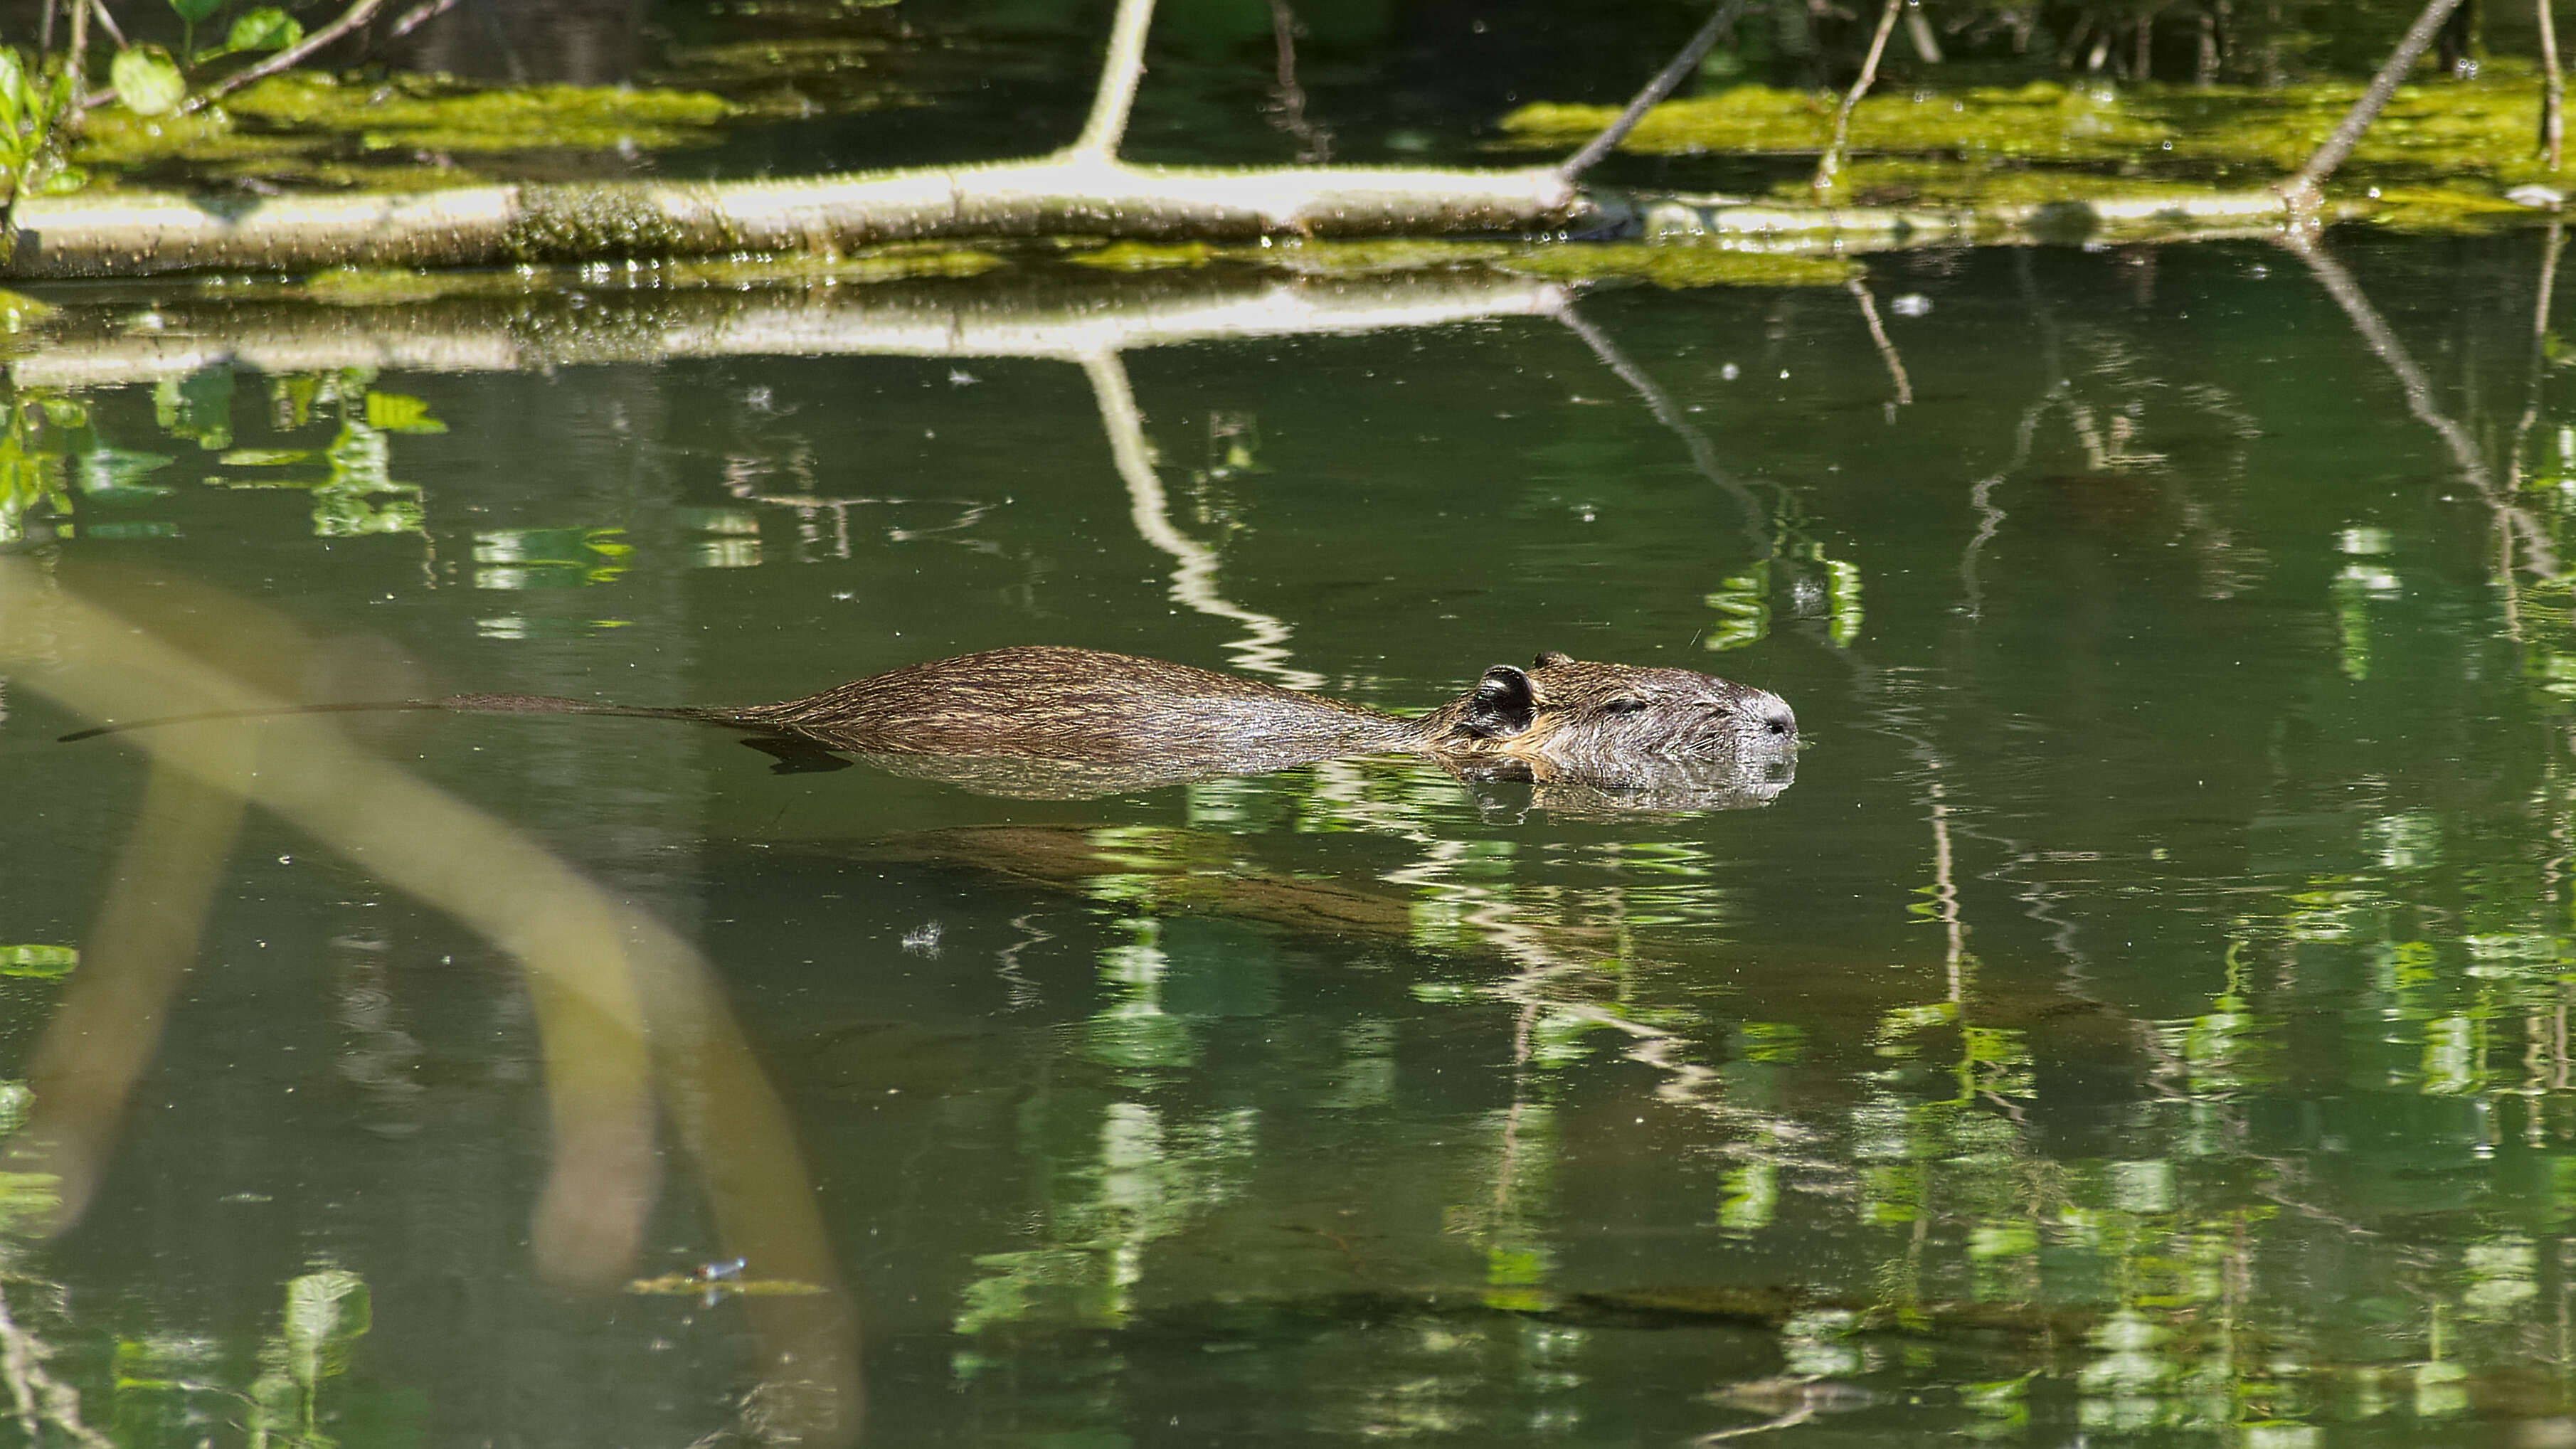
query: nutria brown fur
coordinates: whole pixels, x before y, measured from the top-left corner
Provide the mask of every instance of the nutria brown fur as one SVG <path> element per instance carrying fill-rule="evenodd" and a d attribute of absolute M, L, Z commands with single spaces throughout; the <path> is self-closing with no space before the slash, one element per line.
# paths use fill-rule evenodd
<path fill-rule="evenodd" d="M 1261 772 L 1343 756 L 1399 752 L 1427 755 L 1473 773 L 1617 779 L 1655 761 L 1741 761 L 1784 757 L 1796 744 L 1796 722 L 1788 704 L 1768 692 L 1687 670 L 1602 664 L 1545 652 L 1526 670 L 1497 664 L 1469 692 L 1421 717 L 1405 718 L 1243 677 L 1147 658 L 1061 646 L 1019 646 L 901 667 L 802 698 L 741 708 L 627 706 L 544 696 L 477 694 L 372 705 L 307 705 L 295 713 L 414 708 L 491 713 L 566 713 L 682 719 L 746 730 L 790 768 L 831 768 L 811 747 L 877 756 L 995 757 L 1100 768 L 1104 777 L 1188 778 Z M 101 726 L 62 737 L 85 738 L 167 721 Z"/>

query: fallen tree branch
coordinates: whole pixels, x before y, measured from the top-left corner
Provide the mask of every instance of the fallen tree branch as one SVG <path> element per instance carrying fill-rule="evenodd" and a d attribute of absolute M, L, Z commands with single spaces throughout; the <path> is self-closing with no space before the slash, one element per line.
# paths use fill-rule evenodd
<path fill-rule="evenodd" d="M 460 0 L 422 0 L 399 18 L 388 28 L 386 39 L 400 39 L 418 27 L 455 6 Z"/>
<path fill-rule="evenodd" d="M 780 252 L 834 253 L 863 245 L 914 239 L 1082 235 L 1137 239 L 1248 240 L 1281 235 L 1340 237 L 1524 232 L 1559 229 L 1588 215 L 1589 203 L 1554 168 L 1502 171 L 1388 167 L 1200 168 L 1133 166 L 1078 150 L 1035 160 L 775 181 L 494 185 L 392 195 L 209 198 L 166 193 L 117 193 L 25 198 L 12 210 L 9 259 L 0 274 L 17 279 L 125 276 L 221 268 L 288 272 L 325 266 L 464 267 Z"/>
<path fill-rule="evenodd" d="M 1678 195 L 1638 199 L 1628 208 L 1634 225 L 1648 240 L 1711 239 L 1769 250 L 1797 250 L 1901 247 L 1946 241 L 1973 242 L 2032 240 L 2074 241 L 2116 236 L 2131 239 L 2238 232 L 2269 236 L 2300 213 L 2281 192 L 2263 189 L 1964 207 L 1829 207 L 1757 202 L 1738 197 Z M 2329 220 L 2368 214 L 2368 205 L 2346 202 L 2328 210 Z"/>

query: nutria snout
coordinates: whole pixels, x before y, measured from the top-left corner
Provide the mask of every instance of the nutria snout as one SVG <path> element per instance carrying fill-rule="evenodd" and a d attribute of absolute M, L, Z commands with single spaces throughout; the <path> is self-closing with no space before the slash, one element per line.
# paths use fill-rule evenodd
<path fill-rule="evenodd" d="M 1611 766 L 1646 758 L 1691 759 L 1773 753 L 1796 747 L 1796 717 L 1787 702 L 1771 692 L 1686 669 L 1639 667 L 1584 661 L 1553 651 L 1540 654 L 1527 671 L 1500 664 L 1487 670 L 1471 693 L 1430 715 L 1422 746 L 1431 754 L 1469 757 L 1500 755 L 1572 769 Z"/>

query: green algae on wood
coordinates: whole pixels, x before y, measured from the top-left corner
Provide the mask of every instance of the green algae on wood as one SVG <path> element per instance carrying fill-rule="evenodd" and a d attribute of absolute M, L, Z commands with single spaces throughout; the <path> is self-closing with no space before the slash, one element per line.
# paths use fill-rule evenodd
<path fill-rule="evenodd" d="M 424 77 L 398 77 L 378 85 L 347 83 L 319 72 L 292 71 L 255 83 L 215 107 L 185 115 L 139 116 L 121 107 L 104 107 L 91 115 L 74 156 L 87 165 L 134 166 L 155 162 L 232 163 L 385 152 L 486 154 L 521 151 L 671 149 L 714 142 L 721 124 L 743 113 L 734 103 L 704 92 L 558 85 L 475 89 Z"/>
<path fill-rule="evenodd" d="M 1860 264 L 1842 258 L 1732 249 L 1712 243 L 1568 243 L 1540 244 L 1517 249 L 1498 263 L 1507 270 L 1569 281 L 1637 280 L 1672 290 L 1718 286 L 1779 287 L 1840 286 L 1863 273 Z"/>
<path fill-rule="evenodd" d="M 1070 255 L 1068 262 L 1104 270 L 1190 269 L 1225 263 L 1318 276 L 1348 277 L 1477 266 L 1566 281 L 1641 281 L 1664 287 L 1839 285 L 1861 272 L 1857 264 L 1835 258 L 1733 248 L 1710 243 L 1562 242 L 1495 242 L 1365 239 L 1343 240 L 1304 239 L 1265 246 L 1119 243 Z"/>
<path fill-rule="evenodd" d="M 1126 241 L 1071 254 L 1065 259 L 1074 264 L 1105 270 L 1126 270 L 1137 271 L 1205 266 L 1218 256 L 1217 249 L 1206 243 L 1191 242 L 1166 244 Z"/>
<path fill-rule="evenodd" d="M 676 256 L 722 249 L 737 238 L 722 235 L 711 246 L 699 227 L 685 220 L 669 200 L 698 199 L 701 204 L 691 209 L 703 216 L 717 216 L 721 210 L 698 195 L 704 188 L 664 187 L 652 192 L 610 184 L 565 183 L 520 188 L 517 211 L 505 229 L 501 249 L 514 260 L 525 262 Z"/>
<path fill-rule="evenodd" d="M 2340 81 L 2285 87 L 2063 86 L 2042 82 L 2011 90 L 1973 88 L 1870 97 L 1855 111 L 1845 194 L 1861 202 L 1932 208 L 2082 202 L 2267 186 L 2294 173 L 2360 90 Z M 2402 187 L 2463 197 L 2452 209 L 2419 194 L 2409 208 L 2410 225 L 2439 225 L 2446 208 L 2461 225 L 2500 215 L 2489 204 L 2514 185 L 2562 180 L 2533 153 L 2539 101 L 2528 70 L 2499 60 L 2473 82 L 2435 81 L 2401 88 L 2334 182 L 2338 194 L 2361 197 Z M 1745 86 L 1657 107 L 1624 145 L 1641 154 L 1787 157 L 1811 154 L 1822 146 L 1830 121 L 1825 97 L 1804 92 Z M 1521 107 L 1502 122 L 1513 148 L 1550 149 L 1579 143 L 1608 118 L 1609 108 L 1541 104 Z M 1806 188 L 1785 181 L 1773 193 L 1784 200 Z"/>
<path fill-rule="evenodd" d="M 1864 99 L 1853 114 L 1849 143 L 1853 151 L 1895 151 L 2074 159 L 2109 159 L 2157 147 L 2170 136 L 2164 126 L 2124 105 L 2115 91 L 2038 82 L 2016 89 L 1975 89 L 1951 94 L 1882 95 Z M 1832 105 L 1822 94 L 1744 85 L 1704 97 L 1666 102 L 1651 111 L 1621 147 L 1642 154 L 1811 154 L 1821 150 L 1830 134 Z M 1580 144 L 1608 123 L 1616 108 L 1538 103 L 1521 107 L 1503 119 L 1502 127 L 1515 145 L 1541 149 Z"/>
<path fill-rule="evenodd" d="M 716 139 L 713 128 L 739 113 L 735 104 L 705 92 L 560 85 L 468 88 L 427 78 L 400 77 L 378 86 L 345 84 L 322 72 L 292 71 L 264 80 L 226 99 L 225 108 L 236 116 L 255 118 L 275 128 L 359 135 L 374 145 L 403 145 L 435 150 L 656 149 L 705 143 Z"/>

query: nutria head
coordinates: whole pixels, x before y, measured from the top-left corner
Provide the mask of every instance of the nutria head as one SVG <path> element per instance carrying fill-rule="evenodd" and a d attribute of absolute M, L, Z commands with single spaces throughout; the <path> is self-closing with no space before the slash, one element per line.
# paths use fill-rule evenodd
<path fill-rule="evenodd" d="M 1798 739 L 1795 715 L 1785 701 L 1766 691 L 1686 669 L 1636 667 L 1577 660 L 1560 652 L 1541 653 L 1527 671 L 1502 664 L 1488 669 L 1470 693 L 1424 718 L 1424 744 L 1434 754 L 1472 758 L 1505 758 L 1566 769 L 1617 773 L 1622 763 L 1646 759 L 1695 760 L 1785 757 L 1794 751 Z"/>

